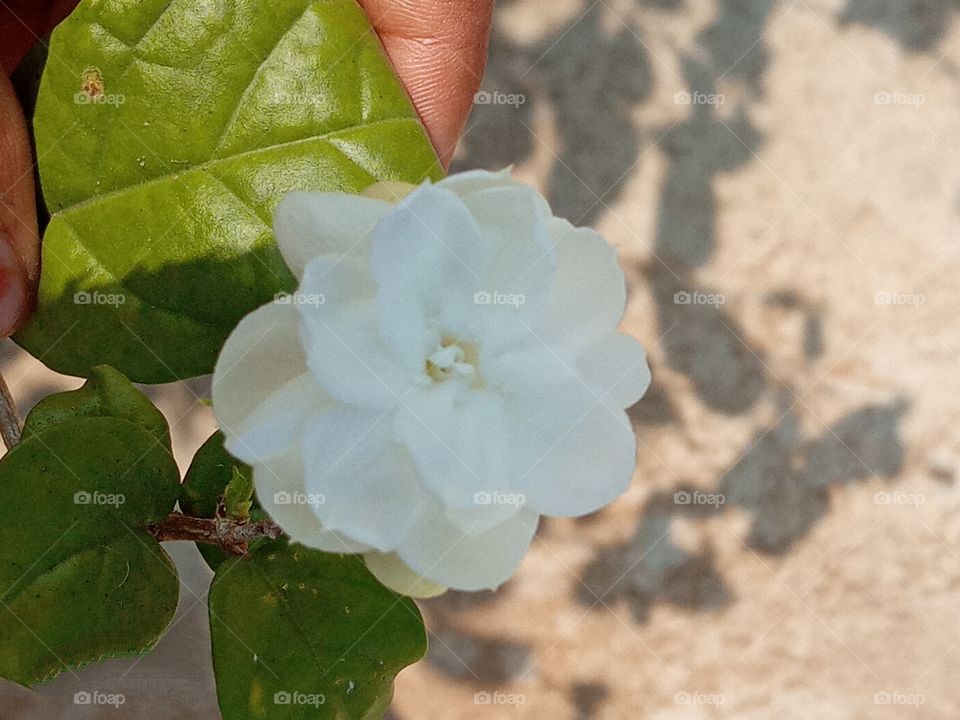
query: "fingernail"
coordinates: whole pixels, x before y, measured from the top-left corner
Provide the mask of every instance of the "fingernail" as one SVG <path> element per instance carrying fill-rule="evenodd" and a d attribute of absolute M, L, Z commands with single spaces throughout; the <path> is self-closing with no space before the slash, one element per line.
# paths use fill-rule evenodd
<path fill-rule="evenodd" d="M 10 244 L 9 238 L 4 234 L 0 234 L 0 338 L 6 338 L 14 332 L 26 315 L 28 302 L 27 279 L 19 257 Z"/>

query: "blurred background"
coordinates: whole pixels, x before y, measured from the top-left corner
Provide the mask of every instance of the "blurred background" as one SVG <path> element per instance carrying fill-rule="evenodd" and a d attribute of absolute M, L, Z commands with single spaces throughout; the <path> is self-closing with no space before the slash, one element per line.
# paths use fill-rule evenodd
<path fill-rule="evenodd" d="M 580 520 L 545 520 L 519 574 L 497 593 L 450 594 L 423 604 L 432 642 L 429 658 L 398 677 L 392 720 L 510 718 L 700 720 L 706 718 L 856 720 L 960 718 L 960 494 L 956 482 L 960 459 L 960 328 L 960 0 L 499 0 L 486 77 L 454 169 L 506 167 L 546 192 L 558 215 L 599 228 L 619 249 L 631 289 L 624 328 L 642 340 L 649 351 L 655 384 L 630 414 L 639 440 L 638 470 L 629 492 L 606 510 Z M 152 654 L 68 673 L 33 693 L 3 683 L 0 693 L 16 718 L 126 717 L 195 720 L 216 718 L 205 603 L 209 575 L 192 546 L 171 547 L 182 570 L 182 595 L 176 623 Z M 148 389 L 173 425 L 182 466 L 213 428 L 202 383 Z M 80 384 L 53 374 L 6 342 L 0 365 L 23 411 L 50 392 Z M 127 705 L 93 712 L 64 701 L 80 688 L 125 693 Z"/>

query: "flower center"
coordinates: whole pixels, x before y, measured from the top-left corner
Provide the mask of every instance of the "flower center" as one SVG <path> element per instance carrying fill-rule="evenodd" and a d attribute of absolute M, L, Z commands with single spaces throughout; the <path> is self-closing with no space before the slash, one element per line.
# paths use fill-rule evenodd
<path fill-rule="evenodd" d="M 440 348 L 426 359 L 426 371 L 429 377 L 438 382 L 457 377 L 461 377 L 469 379 L 473 385 L 479 384 L 480 380 L 476 367 L 478 356 L 477 348 L 474 344 L 456 340 L 448 336 L 443 338 Z"/>

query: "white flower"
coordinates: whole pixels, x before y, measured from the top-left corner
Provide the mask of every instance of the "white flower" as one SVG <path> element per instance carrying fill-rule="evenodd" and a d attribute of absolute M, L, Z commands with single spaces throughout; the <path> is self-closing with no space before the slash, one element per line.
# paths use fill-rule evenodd
<path fill-rule="evenodd" d="M 300 283 L 297 291 L 244 317 L 226 342 L 213 375 L 213 405 L 231 453 L 252 466 L 259 502 L 294 540 L 328 552 L 364 553 L 369 568 L 388 586 L 408 594 L 423 596 L 447 586 L 466 590 L 494 588 L 509 578 L 525 554 L 541 515 L 578 516 L 599 509 L 625 491 L 635 465 L 635 439 L 624 410 L 640 398 L 651 380 L 642 347 L 616 328 L 625 307 L 625 283 L 613 248 L 598 234 L 553 217 L 543 197 L 503 173 L 473 171 L 417 187 L 381 182 L 362 195 L 296 192 L 285 197 L 275 215 L 275 233 L 283 256 Z"/>

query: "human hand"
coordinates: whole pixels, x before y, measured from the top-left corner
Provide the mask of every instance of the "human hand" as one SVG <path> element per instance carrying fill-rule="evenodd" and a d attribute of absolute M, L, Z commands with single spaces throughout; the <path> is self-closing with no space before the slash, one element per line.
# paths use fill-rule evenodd
<path fill-rule="evenodd" d="M 469 112 L 484 69 L 493 0 L 360 0 L 426 127 L 444 165 L 448 165 Z M 31 150 L 23 114 L 7 77 L 30 47 L 71 12 L 78 0 L 5 0 L 0 3 L 0 135 L 0 337 L 7 337 L 28 317 L 39 269 L 39 238 L 37 226 Z"/>

